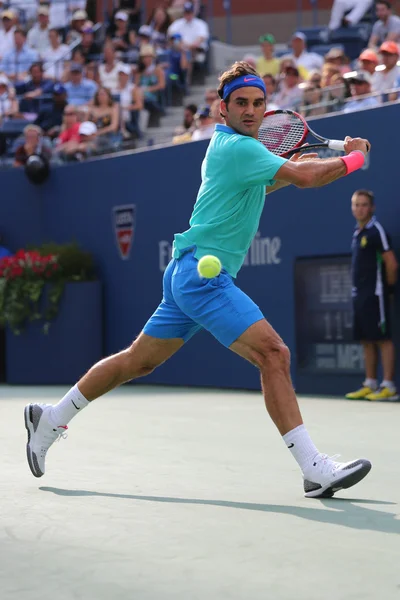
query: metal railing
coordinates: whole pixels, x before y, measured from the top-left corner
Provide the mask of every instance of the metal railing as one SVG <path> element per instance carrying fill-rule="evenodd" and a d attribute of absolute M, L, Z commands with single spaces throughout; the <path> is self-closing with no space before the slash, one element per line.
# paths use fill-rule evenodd
<path fill-rule="evenodd" d="M 307 4 L 307 9 L 311 4 L 312 10 L 312 23 L 314 27 L 318 25 L 318 0 L 297 0 L 296 13 L 296 17 L 297 29 L 300 29 L 303 25 L 303 13 Z"/>
<path fill-rule="evenodd" d="M 373 92 L 360 96 L 354 96 L 338 98 L 326 98 L 317 103 L 311 104 L 303 104 L 293 108 L 307 117 L 312 116 L 323 116 L 324 114 L 337 113 L 343 112 L 348 104 L 356 100 L 361 100 L 371 98 L 377 98 L 379 102 L 378 106 L 382 106 L 389 102 L 392 102 L 400 99 L 400 87 L 396 87 L 388 90 Z M 336 86 L 322 89 L 323 94 L 327 96 L 332 92 L 336 92 L 339 88 Z M 321 109 L 328 109 L 325 111 L 318 115 L 312 115 L 308 114 Z M 396 94 L 398 98 L 392 99 L 391 97 Z M 361 105 L 360 110 L 364 108 Z M 368 109 L 372 107 L 364 107 Z"/>

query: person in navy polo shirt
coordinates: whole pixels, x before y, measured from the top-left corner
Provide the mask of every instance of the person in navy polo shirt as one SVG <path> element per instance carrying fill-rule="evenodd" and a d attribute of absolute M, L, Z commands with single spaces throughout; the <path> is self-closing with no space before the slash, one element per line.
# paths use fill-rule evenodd
<path fill-rule="evenodd" d="M 357 222 L 352 242 L 352 284 L 353 306 L 353 326 L 354 338 L 362 343 L 364 351 L 366 378 L 361 389 L 346 395 L 348 399 L 399 400 L 394 382 L 395 350 L 391 333 L 390 310 L 390 297 L 397 279 L 398 264 L 387 233 L 374 215 L 375 208 L 374 196 L 371 191 L 361 189 L 354 192 L 352 199 L 352 212 Z M 380 352 L 383 370 L 383 380 L 379 388 L 377 382 L 378 349 Z"/>

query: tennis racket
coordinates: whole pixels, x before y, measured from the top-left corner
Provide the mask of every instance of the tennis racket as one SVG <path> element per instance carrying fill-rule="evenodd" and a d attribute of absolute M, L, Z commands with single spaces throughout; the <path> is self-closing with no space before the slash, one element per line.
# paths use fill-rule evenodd
<path fill-rule="evenodd" d="M 295 153 L 300 152 L 306 149 L 327 148 L 338 151 L 344 151 L 345 142 L 341 140 L 330 140 L 319 135 L 310 128 L 303 116 L 293 111 L 279 109 L 266 112 L 261 126 L 259 130 L 258 138 L 268 150 L 277 155 L 284 157 L 288 157 Z M 305 140 L 309 134 L 313 135 L 319 143 L 309 144 L 305 147 L 303 147 Z"/>

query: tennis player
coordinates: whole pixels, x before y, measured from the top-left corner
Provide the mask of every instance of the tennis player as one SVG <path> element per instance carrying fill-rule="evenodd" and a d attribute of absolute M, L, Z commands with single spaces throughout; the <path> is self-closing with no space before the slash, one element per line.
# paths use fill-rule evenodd
<path fill-rule="evenodd" d="M 174 354 L 201 328 L 206 329 L 222 344 L 259 368 L 266 408 L 303 474 L 305 496 L 310 497 L 328 497 L 338 490 L 352 486 L 365 477 L 372 466 L 368 460 L 360 459 L 345 463 L 336 462 L 317 449 L 304 426 L 290 377 L 290 355 L 287 347 L 265 318 L 258 306 L 235 285 L 235 279 L 257 230 L 266 195 L 290 183 L 302 188 L 323 186 L 361 167 L 367 150 L 367 140 L 346 138 L 345 156 L 319 160 L 316 155 L 286 160 L 271 153 L 256 139 L 266 106 L 266 92 L 264 83 L 254 69 L 244 62 L 237 62 L 221 76 L 218 92 L 221 99 L 220 109 L 226 125 L 217 124 L 202 165 L 202 180 L 188 230 L 175 235 L 172 259 L 164 273 L 162 302 L 130 347 L 95 364 L 83 377 L 56 405 L 30 404 L 25 409 L 25 422 L 28 433 L 27 455 L 30 468 L 35 477 L 44 475 L 46 453 L 54 441 L 66 431 L 68 422 L 94 400 L 125 382 L 147 375 Z M 212 279 L 200 278 L 197 271 L 198 259 L 209 254 L 217 256 L 223 264 L 222 274 Z"/>

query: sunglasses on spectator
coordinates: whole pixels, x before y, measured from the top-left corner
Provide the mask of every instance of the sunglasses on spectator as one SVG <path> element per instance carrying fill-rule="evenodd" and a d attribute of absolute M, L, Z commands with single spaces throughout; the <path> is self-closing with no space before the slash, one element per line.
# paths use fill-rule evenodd
<path fill-rule="evenodd" d="M 74 111 L 64 111 L 64 113 L 63 114 L 67 116 L 71 115 L 75 115 L 77 113 Z"/>

